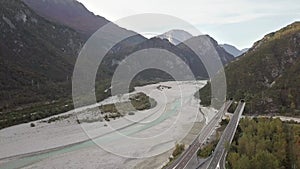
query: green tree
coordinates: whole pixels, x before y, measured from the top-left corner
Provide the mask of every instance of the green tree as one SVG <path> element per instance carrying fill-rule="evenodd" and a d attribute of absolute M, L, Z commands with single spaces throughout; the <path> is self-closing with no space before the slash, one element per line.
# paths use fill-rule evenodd
<path fill-rule="evenodd" d="M 253 168 L 258 169 L 279 169 L 279 163 L 275 156 L 270 153 L 266 151 L 261 151 L 256 154 L 252 161 L 253 167 Z"/>

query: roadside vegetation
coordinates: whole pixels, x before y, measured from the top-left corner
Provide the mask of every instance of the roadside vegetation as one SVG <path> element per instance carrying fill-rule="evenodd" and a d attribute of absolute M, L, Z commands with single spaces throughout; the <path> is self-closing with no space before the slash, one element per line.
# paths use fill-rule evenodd
<path fill-rule="evenodd" d="M 202 158 L 206 158 L 210 156 L 211 156 L 217 145 L 222 134 L 226 127 L 229 122 L 229 119 L 223 119 L 220 124 L 220 127 L 217 129 L 215 138 L 213 139 L 209 142 L 197 152 L 198 157 Z"/>
<path fill-rule="evenodd" d="M 289 169 L 300 168 L 300 124 L 286 123 L 282 122 L 280 119 L 264 118 L 256 118 L 252 119 L 246 118 L 247 119 L 242 119 L 239 126 L 233 142 L 230 148 L 230 151 L 227 157 L 227 168 L 232 169 L 270 169 Z"/>
<path fill-rule="evenodd" d="M 230 113 L 234 113 L 238 105 L 238 103 L 237 102 L 233 102 L 228 109 L 229 114 Z"/>
<path fill-rule="evenodd" d="M 176 144 L 175 149 L 172 154 L 173 158 L 177 158 L 180 154 L 182 154 L 185 148 L 185 145 L 183 144 Z"/>
<path fill-rule="evenodd" d="M 197 152 L 198 157 L 202 158 L 206 158 L 212 155 L 212 154 L 216 147 L 218 143 L 219 139 L 215 140 L 214 140 L 209 143 L 204 147 Z"/>
<path fill-rule="evenodd" d="M 166 168 L 175 160 L 183 153 L 185 149 L 185 145 L 183 144 L 179 144 L 177 143 L 173 152 L 172 151 L 172 155 L 173 156 L 169 157 L 169 162 L 167 164 L 162 167 L 162 169 L 165 169 Z"/>

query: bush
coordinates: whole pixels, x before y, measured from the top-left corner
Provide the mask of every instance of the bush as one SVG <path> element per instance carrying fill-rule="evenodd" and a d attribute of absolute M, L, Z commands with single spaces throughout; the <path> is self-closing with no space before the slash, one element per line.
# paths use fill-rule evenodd
<path fill-rule="evenodd" d="M 32 123 L 31 122 L 30 127 L 35 127 L 35 125 L 36 124 Z"/>
<path fill-rule="evenodd" d="M 175 150 L 173 151 L 172 156 L 175 158 L 181 154 L 184 150 L 185 149 L 185 145 L 183 144 L 176 144 Z"/>
<path fill-rule="evenodd" d="M 133 112 L 129 112 L 128 115 L 132 115 L 131 116 L 136 114 Z"/>

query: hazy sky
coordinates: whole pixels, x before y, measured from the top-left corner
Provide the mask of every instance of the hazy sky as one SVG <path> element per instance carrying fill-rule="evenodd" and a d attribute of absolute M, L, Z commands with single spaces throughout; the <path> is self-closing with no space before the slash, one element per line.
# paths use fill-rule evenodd
<path fill-rule="evenodd" d="M 251 47 L 254 42 L 262 38 L 266 34 L 285 26 L 295 21 L 300 21 L 300 4 L 299 0 L 217 0 L 138 0 L 77 0 L 84 4 L 87 8 L 96 14 L 102 16 L 111 21 L 115 21 L 124 17 L 136 14 L 147 13 L 155 13 L 166 14 L 174 16 L 184 20 L 190 23 L 196 27 L 203 33 L 211 35 L 214 38 L 220 43 L 227 43 L 232 44 L 241 49 L 247 47 Z"/>

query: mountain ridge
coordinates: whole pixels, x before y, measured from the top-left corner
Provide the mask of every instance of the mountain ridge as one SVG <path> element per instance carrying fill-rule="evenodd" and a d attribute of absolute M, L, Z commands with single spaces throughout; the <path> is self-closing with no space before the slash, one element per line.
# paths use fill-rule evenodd
<path fill-rule="evenodd" d="M 0 39 L 0 76 L 1 82 L 0 86 L 1 90 L 0 95 L 0 113 L 1 118 L 0 123 L 0 128 L 23 122 L 41 117 L 49 116 L 50 111 L 39 113 L 32 111 L 26 114 L 10 112 L 12 111 L 19 110 L 33 106 L 57 104 L 57 109 L 53 109 L 51 114 L 59 113 L 64 109 L 69 109 L 69 106 L 64 106 L 71 93 L 71 78 L 76 57 L 84 42 L 79 33 L 68 27 L 55 23 L 49 21 L 38 15 L 24 3 L 18 0 L 2 0 L 0 3 L 0 30 L 1 34 Z M 30 113 L 40 114 L 35 117 Z M 40 109 L 45 111 L 47 109 Z"/>
<path fill-rule="evenodd" d="M 300 108 L 300 85 L 299 77 L 300 59 L 300 22 L 295 22 L 275 32 L 268 34 L 261 40 L 256 42 L 250 50 L 228 65 L 225 69 L 228 89 L 227 88 L 229 98 L 233 98 L 238 100 L 242 98 L 248 102 L 246 113 L 257 114 L 273 113 L 281 114 L 298 115 Z M 200 95 L 206 93 L 206 96 L 202 95 L 202 99 L 207 103 L 208 98 L 207 93 L 210 89 L 209 85 L 208 85 L 200 91 Z"/>
<path fill-rule="evenodd" d="M 247 50 L 245 49 L 240 50 L 235 47 L 235 46 L 228 44 L 221 44 L 220 46 L 223 48 L 229 53 L 235 57 L 237 57 L 245 53 Z"/>
<path fill-rule="evenodd" d="M 38 14 L 43 17 L 52 21 L 65 25 L 74 29 L 80 33 L 85 37 L 89 37 L 97 30 L 101 27 L 110 22 L 106 19 L 89 11 L 84 5 L 76 0 L 70 0 L 66 1 L 64 0 L 60 1 L 54 0 L 21 0 L 25 3 L 33 10 Z"/>
<path fill-rule="evenodd" d="M 0 128 L 20 123 L 32 121 L 68 111 L 73 108 L 71 93 L 72 78 L 74 66 L 79 52 L 90 35 L 79 32 L 74 28 L 40 15 L 23 1 L 19 0 L 2 0 L 0 3 L 0 26 L 1 30 L 0 43 L 0 80 L 1 78 L 0 109 Z M 122 41 L 111 48 L 102 62 L 97 75 L 95 90 L 97 94 L 97 101 L 101 100 L 109 96 L 111 92 L 103 92 L 110 87 L 109 83 L 116 67 L 123 59 L 133 53 L 143 49 L 151 48 L 155 48 L 167 50 L 176 55 L 191 67 L 192 71 L 197 78 L 204 79 L 208 77 L 205 69 L 198 57 L 192 52 L 185 50 L 181 51 L 180 44 L 176 46 L 166 40 L 155 38 L 149 40 L 142 36 L 131 31 L 119 27 L 112 22 L 113 30 L 117 31 L 108 33 L 105 40 L 109 40 L 111 36 L 118 37 L 119 33 L 123 35 L 127 33 L 131 35 L 136 35 Z M 172 78 L 161 72 L 153 71 L 139 76 L 142 82 L 138 84 L 146 84 L 150 82 L 156 82 Z M 224 52 L 223 64 L 227 64 L 230 60 L 226 59 L 227 56 L 233 58 L 230 54 Z M 53 0 L 45 0 L 40 2 L 63 3 Z M 63 4 L 68 3 L 73 3 L 78 1 L 69 0 L 71 1 L 64 1 Z M 217 44 L 217 42 L 211 38 L 210 43 Z M 218 51 L 220 46 L 214 46 Z"/>
<path fill-rule="evenodd" d="M 193 37 L 193 35 L 186 31 L 177 29 L 172 29 L 174 30 L 171 30 L 163 34 L 157 36 L 157 37 L 162 39 L 166 39 L 171 43 L 176 46 L 177 45 Z"/>

